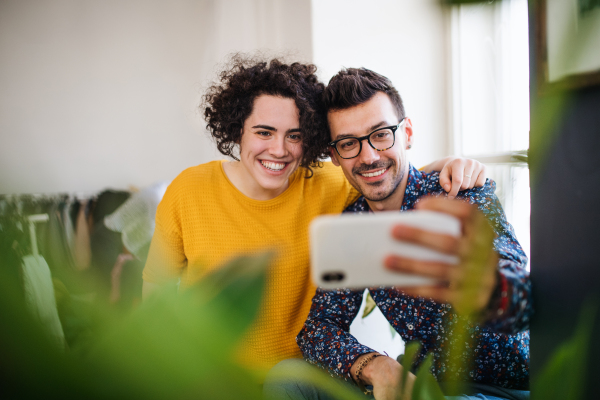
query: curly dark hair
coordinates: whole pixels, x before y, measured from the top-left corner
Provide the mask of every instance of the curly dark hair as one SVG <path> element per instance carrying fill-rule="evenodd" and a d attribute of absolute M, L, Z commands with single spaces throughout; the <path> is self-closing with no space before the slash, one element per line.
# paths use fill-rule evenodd
<path fill-rule="evenodd" d="M 207 128 L 216 142 L 220 153 L 239 161 L 234 152 L 241 140 L 242 130 L 245 121 L 253 111 L 254 100 L 261 95 L 274 95 L 293 99 L 299 111 L 299 120 L 302 137 L 303 156 L 300 165 L 312 172 L 310 166 L 320 166 L 320 160 L 327 156 L 327 145 L 328 137 L 322 133 L 329 131 L 321 102 L 321 97 L 325 87 L 316 76 L 317 67 L 312 64 L 293 63 L 287 64 L 277 59 L 266 61 L 237 54 L 231 58 L 227 66 L 219 75 L 219 79 L 210 86 L 203 98 L 201 109 L 203 109 Z"/>

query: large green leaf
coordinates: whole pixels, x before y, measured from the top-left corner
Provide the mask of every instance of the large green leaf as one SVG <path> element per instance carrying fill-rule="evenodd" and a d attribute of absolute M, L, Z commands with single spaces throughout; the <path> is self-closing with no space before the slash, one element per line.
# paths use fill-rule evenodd
<path fill-rule="evenodd" d="M 582 399 L 587 368 L 589 361 L 589 352 L 594 324 L 598 311 L 598 301 L 587 301 L 582 310 L 573 337 L 558 348 L 532 386 L 532 395 L 533 399 L 554 400 L 561 400 L 565 399 L 574 400 Z"/>

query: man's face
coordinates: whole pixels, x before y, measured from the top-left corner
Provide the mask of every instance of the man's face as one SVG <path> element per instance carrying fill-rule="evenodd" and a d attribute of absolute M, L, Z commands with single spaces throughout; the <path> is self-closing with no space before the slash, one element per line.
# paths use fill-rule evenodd
<path fill-rule="evenodd" d="M 349 182 L 370 201 L 382 201 L 390 197 L 402 182 L 408 169 L 408 162 L 406 158 L 406 148 L 412 141 L 412 128 L 408 119 L 396 130 L 394 146 L 384 151 L 379 151 L 370 146 L 367 140 L 362 142 L 362 149 L 357 157 L 349 159 L 342 159 L 335 150 L 331 148 L 331 157 L 334 164 L 342 167 L 344 173 Z M 329 111 L 328 119 L 332 140 L 348 137 L 361 137 L 369 134 L 378 128 L 396 125 L 400 122 L 395 109 L 387 94 L 380 92 L 363 104 L 342 110 Z"/>

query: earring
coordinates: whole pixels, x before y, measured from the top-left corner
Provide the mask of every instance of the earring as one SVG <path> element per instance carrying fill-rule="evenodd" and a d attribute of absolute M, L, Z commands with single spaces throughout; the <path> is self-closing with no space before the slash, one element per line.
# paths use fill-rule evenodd
<path fill-rule="evenodd" d="M 412 145 L 409 144 L 407 147 L 407 149 L 411 149 Z"/>

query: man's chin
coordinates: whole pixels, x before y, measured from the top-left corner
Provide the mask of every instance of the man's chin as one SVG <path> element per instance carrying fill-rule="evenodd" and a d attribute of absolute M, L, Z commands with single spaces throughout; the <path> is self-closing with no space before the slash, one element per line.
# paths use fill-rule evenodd
<path fill-rule="evenodd" d="M 394 188 L 388 188 L 382 187 L 384 182 L 378 182 L 377 186 L 375 183 L 370 184 L 366 187 L 360 188 L 364 190 L 359 190 L 365 198 L 370 201 L 382 201 L 386 199 L 391 196 L 394 192 Z"/>

